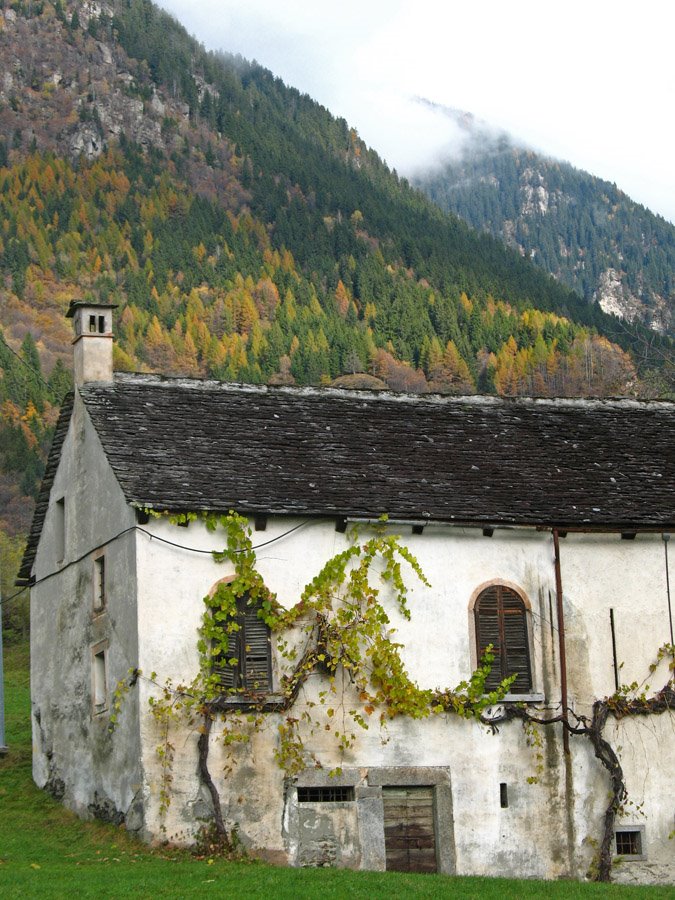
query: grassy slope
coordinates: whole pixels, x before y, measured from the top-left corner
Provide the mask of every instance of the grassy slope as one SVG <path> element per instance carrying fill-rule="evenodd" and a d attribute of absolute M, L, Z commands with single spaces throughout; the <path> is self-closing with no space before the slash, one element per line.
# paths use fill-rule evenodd
<path fill-rule="evenodd" d="M 567 882 L 549 883 L 389 873 L 352 872 L 333 869 L 289 869 L 272 867 L 258 863 L 234 863 L 222 860 L 195 859 L 187 854 L 153 850 L 133 840 L 124 830 L 96 823 L 83 823 L 33 785 L 30 768 L 31 742 L 29 712 L 28 646 L 21 645 L 8 648 L 5 657 L 7 742 L 11 751 L 0 763 L 0 894 L 3 898 L 62 897 L 77 893 L 78 897 L 190 897 L 215 892 L 222 897 L 229 889 L 244 897 L 304 898 L 385 897 L 389 896 L 511 898 L 539 897 L 544 893 L 551 898 L 597 897 L 632 898 L 647 896 L 652 900 L 674 896 L 672 889 L 590 885 Z"/>

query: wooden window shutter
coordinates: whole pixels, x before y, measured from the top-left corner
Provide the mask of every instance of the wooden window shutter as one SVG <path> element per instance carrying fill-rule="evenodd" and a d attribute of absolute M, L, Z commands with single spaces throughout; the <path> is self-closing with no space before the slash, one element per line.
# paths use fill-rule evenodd
<path fill-rule="evenodd" d="M 214 656 L 212 668 L 213 672 L 217 677 L 219 686 L 224 690 L 228 690 L 235 689 L 240 686 L 239 670 L 240 668 L 240 631 L 233 631 L 228 636 L 228 645 L 225 654 L 221 651 L 218 655 Z M 237 661 L 230 664 L 230 660 Z"/>
<path fill-rule="evenodd" d="M 476 633 L 479 659 L 489 644 L 493 645 L 495 657 L 491 672 L 486 682 L 486 691 L 495 690 L 504 678 L 516 674 L 516 678 L 510 689 L 510 693 L 516 694 L 529 693 L 532 689 L 532 684 L 526 607 L 521 597 L 514 590 L 502 585 L 494 585 L 481 592 L 475 604 Z"/>
<path fill-rule="evenodd" d="M 260 605 L 247 606 L 242 614 L 243 622 L 242 636 L 243 652 L 243 686 L 248 690 L 259 692 L 270 692 L 272 688 L 271 677 L 271 653 L 269 627 L 258 615 Z"/>
<path fill-rule="evenodd" d="M 268 693 L 272 690 L 270 627 L 259 617 L 260 604 L 250 605 L 248 594 L 238 600 L 236 622 L 238 629 L 229 634 L 227 652 L 214 656 L 213 670 L 223 691 L 241 690 L 245 692 Z"/>

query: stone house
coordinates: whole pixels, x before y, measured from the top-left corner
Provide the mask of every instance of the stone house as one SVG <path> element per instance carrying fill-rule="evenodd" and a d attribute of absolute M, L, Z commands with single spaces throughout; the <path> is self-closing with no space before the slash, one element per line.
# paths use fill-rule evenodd
<path fill-rule="evenodd" d="M 469 678 L 488 642 L 498 651 L 486 690 L 515 674 L 510 693 L 476 720 L 445 714 L 372 721 L 345 750 L 322 727 L 304 737 L 311 764 L 289 776 L 274 762 L 280 727 L 293 712 L 265 704 L 247 746 L 233 750 L 219 739 L 219 721 L 206 739 L 223 818 L 252 852 L 280 863 L 544 878 L 585 877 L 603 834 L 610 778 L 591 741 L 561 726 L 590 718 L 596 701 L 635 681 L 649 698 L 668 681 L 668 656 L 650 676 L 658 648 L 672 640 L 667 537 L 673 526 L 673 403 L 618 400 L 549 400 L 425 396 L 242 385 L 112 372 L 112 307 L 73 303 L 76 390 L 63 405 L 19 579 L 31 587 L 31 670 L 35 781 L 78 813 L 123 823 L 145 839 L 187 842 L 214 811 L 196 760 L 200 729 L 175 725 L 170 806 L 163 802 L 157 727 L 148 705 L 162 683 L 189 684 L 199 670 L 198 636 L 207 595 L 234 576 L 233 565 L 213 558 L 225 540 L 198 518 L 188 524 L 148 513 L 238 512 L 249 519 L 259 573 L 284 607 L 291 607 L 325 562 L 348 546 L 350 525 L 398 534 L 420 563 L 430 585 L 409 579 L 409 622 L 392 602 L 387 610 L 406 669 L 420 687 L 441 688 Z M 616 879 L 643 882 L 675 882 L 674 723 L 670 682 L 658 715 L 608 715 L 603 737 L 619 755 L 629 798 L 612 821 L 612 852 L 624 858 Z M 222 668 L 232 684 L 278 697 L 283 661 L 263 622 L 254 615 L 244 622 L 246 647 Z M 141 673 L 127 693 L 114 732 L 109 727 L 115 685 L 138 669 Z M 330 678 L 317 669 L 305 683 L 302 710 L 317 702 Z M 558 723 L 529 731 L 504 713 L 512 708 Z M 357 703 L 346 684 L 336 715 Z"/>

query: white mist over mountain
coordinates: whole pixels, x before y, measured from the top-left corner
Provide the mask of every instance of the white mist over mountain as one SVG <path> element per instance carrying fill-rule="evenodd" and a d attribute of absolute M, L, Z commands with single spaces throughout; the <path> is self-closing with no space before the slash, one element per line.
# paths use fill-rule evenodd
<path fill-rule="evenodd" d="M 420 96 L 440 104 L 465 109 L 544 154 L 562 159 L 616 184 L 636 200 L 675 222 L 674 115 L 675 69 L 672 65 L 672 36 L 675 31 L 675 6 L 647 0 L 638 8 L 625 0 L 554 3 L 525 0 L 510 4 L 489 0 L 476 4 L 449 3 L 438 0 L 343 0 L 341 5 L 313 0 L 246 0 L 160 0 L 162 5 L 209 49 L 230 51 L 258 62 L 356 127 L 361 137 L 403 175 L 462 144 L 461 131 L 443 114 L 414 100 Z"/>

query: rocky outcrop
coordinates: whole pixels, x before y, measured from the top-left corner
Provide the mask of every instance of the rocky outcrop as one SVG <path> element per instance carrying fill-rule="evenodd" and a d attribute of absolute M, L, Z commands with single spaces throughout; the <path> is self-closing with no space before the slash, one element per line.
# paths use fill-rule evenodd
<path fill-rule="evenodd" d="M 15 146 L 35 145 L 38 150 L 50 150 L 60 155 L 91 160 L 100 155 L 109 143 L 123 135 L 144 148 L 171 149 L 190 126 L 188 105 L 163 94 L 151 83 L 143 66 L 126 56 L 120 45 L 93 37 L 86 29 L 91 19 L 112 15 L 112 8 L 97 2 L 84 2 L 78 7 L 81 29 L 70 29 L 54 16 L 49 21 L 26 18 L 10 9 L 0 14 L 0 126 L 3 134 Z M 216 92 L 201 79 L 200 94 Z"/>

